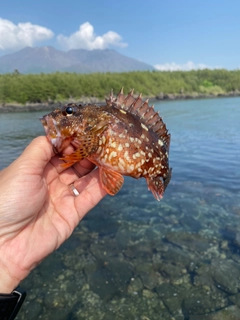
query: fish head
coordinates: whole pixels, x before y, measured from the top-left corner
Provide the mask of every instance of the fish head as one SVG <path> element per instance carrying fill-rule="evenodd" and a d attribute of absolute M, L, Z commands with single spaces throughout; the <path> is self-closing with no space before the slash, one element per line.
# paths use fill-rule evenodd
<path fill-rule="evenodd" d="M 55 153 L 59 153 L 70 144 L 74 142 L 74 138 L 76 137 L 78 132 L 81 131 L 81 125 L 83 117 L 81 111 L 81 107 L 74 104 L 69 104 L 64 106 L 60 109 L 56 109 L 56 110 L 40 118 L 40 120 L 44 128 L 46 135 L 48 139 L 52 145 Z"/>

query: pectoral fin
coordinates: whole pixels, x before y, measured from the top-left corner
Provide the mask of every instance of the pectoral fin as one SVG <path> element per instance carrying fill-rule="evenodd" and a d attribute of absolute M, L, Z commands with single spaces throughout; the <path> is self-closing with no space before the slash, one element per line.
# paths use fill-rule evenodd
<path fill-rule="evenodd" d="M 62 160 L 66 162 L 62 165 L 62 167 L 66 168 L 70 167 L 75 163 L 80 161 L 86 158 L 91 154 L 97 150 L 98 146 L 99 138 L 92 132 L 87 135 L 75 136 L 71 143 L 76 149 L 73 153 L 69 155 L 65 155 L 64 157 L 60 158 Z"/>
<path fill-rule="evenodd" d="M 65 162 L 66 163 L 61 164 L 62 167 L 66 169 L 66 168 L 70 167 L 76 163 L 82 160 L 88 156 L 87 150 L 85 150 L 81 148 L 80 148 L 76 150 L 76 151 L 69 155 L 64 155 L 66 156 L 59 158 Z"/>
<path fill-rule="evenodd" d="M 164 180 L 164 191 L 165 191 L 171 179 L 172 175 L 172 168 L 170 168 L 167 176 Z"/>
<path fill-rule="evenodd" d="M 110 195 L 115 195 L 121 188 L 123 184 L 124 180 L 122 175 L 117 172 L 107 168 L 100 167 L 99 169 L 100 171 L 100 178 L 102 186 Z"/>

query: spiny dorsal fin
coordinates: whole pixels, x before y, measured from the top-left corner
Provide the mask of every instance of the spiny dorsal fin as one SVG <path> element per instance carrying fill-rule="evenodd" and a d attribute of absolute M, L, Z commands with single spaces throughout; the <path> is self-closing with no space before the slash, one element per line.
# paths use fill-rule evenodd
<path fill-rule="evenodd" d="M 170 144 L 170 133 L 169 135 L 165 124 L 159 114 L 159 113 L 154 110 L 154 106 L 149 106 L 148 99 L 145 101 L 142 100 L 142 96 L 141 94 L 136 98 L 134 98 L 133 93 L 133 88 L 126 97 L 123 92 L 123 87 L 118 93 L 117 97 L 114 96 L 112 91 L 109 97 L 106 101 L 107 105 L 115 107 L 119 109 L 123 109 L 137 116 L 141 122 L 147 126 L 151 130 L 161 139 L 165 146 L 168 152 Z"/>

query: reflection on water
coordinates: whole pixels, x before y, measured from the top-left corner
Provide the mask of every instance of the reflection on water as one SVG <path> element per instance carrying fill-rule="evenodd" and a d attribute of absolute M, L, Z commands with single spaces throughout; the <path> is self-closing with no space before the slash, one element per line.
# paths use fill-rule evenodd
<path fill-rule="evenodd" d="M 176 319 L 182 320 L 217 319 L 240 319 L 240 169 L 240 132 L 239 121 L 240 117 L 239 98 L 156 103 L 156 109 L 160 111 L 172 135 L 170 155 L 170 164 L 173 169 L 173 178 L 162 201 L 158 203 L 147 189 L 145 180 L 126 178 L 123 188 L 116 197 L 107 196 L 97 207 L 92 210 L 76 229 L 71 238 L 37 268 L 32 273 L 21 285 L 28 291 L 27 301 L 18 317 L 19 320 L 50 319 L 110 320 L 115 319 L 143 320 Z M 44 133 L 38 118 L 44 113 L 0 114 L 0 134 L 1 138 L 0 163 L 1 168 L 11 162 L 34 136 Z"/>

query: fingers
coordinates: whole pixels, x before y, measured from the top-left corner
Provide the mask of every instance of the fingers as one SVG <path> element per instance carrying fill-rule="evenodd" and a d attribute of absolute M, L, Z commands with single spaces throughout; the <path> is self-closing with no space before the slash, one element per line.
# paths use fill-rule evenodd
<path fill-rule="evenodd" d="M 45 136 L 40 136 L 34 139 L 33 139 L 31 143 L 27 146 L 21 155 L 12 163 L 22 170 L 22 173 L 26 171 L 28 174 L 32 174 L 30 173 L 38 174 L 36 173 L 42 174 L 43 170 L 54 154 L 51 145 Z"/>
<path fill-rule="evenodd" d="M 106 196 L 107 192 L 101 187 L 99 175 L 99 169 L 96 169 L 85 176 L 79 179 L 74 182 L 74 186 L 80 194 L 80 195 L 75 198 L 75 202 L 77 211 L 80 219 L 82 219 L 88 211 L 92 209 L 98 202 Z"/>
<path fill-rule="evenodd" d="M 96 167 L 95 164 L 94 164 L 87 159 L 85 159 L 75 164 L 73 167 L 80 175 L 81 176 L 83 176 L 87 174 L 91 171 Z"/>
<path fill-rule="evenodd" d="M 31 158 L 35 158 L 43 160 L 44 162 L 48 162 L 54 154 L 53 151 L 52 147 L 46 136 L 39 136 L 31 141 L 31 143 L 27 146 L 22 155 L 25 156 L 27 156 Z"/>
<path fill-rule="evenodd" d="M 62 152 L 62 154 L 63 156 L 68 155 L 74 152 L 75 149 L 71 144 L 67 146 Z"/>
<path fill-rule="evenodd" d="M 69 173 L 69 169 L 73 171 L 74 171 L 78 178 L 85 175 L 94 169 L 95 165 L 88 160 L 86 159 L 81 160 L 83 161 L 78 162 L 71 167 L 66 169 L 61 165 L 64 164 L 64 161 L 60 160 L 58 155 L 54 157 L 51 160 L 52 165 L 53 165 L 58 173 L 59 174 L 60 174 L 65 171 Z"/>
<path fill-rule="evenodd" d="M 77 163 L 73 166 L 69 168 L 65 169 L 62 165 L 64 162 L 60 160 L 58 156 L 56 156 L 51 159 L 51 163 L 55 168 L 55 169 L 59 175 L 61 181 L 65 184 L 70 184 L 72 183 L 79 178 L 86 175 L 87 174 L 92 171 L 95 167 L 95 165 L 89 161 L 90 160 L 85 159 Z"/>
<path fill-rule="evenodd" d="M 49 142 L 46 137 L 38 137 L 31 142 L 29 146 L 25 149 L 26 156 L 30 156 L 34 158 L 40 159 L 44 167 L 50 161 L 59 175 L 62 182 L 68 185 L 74 182 L 74 187 L 79 191 L 80 195 L 76 197 L 75 201 L 78 214 L 80 219 L 100 201 L 107 193 L 101 186 L 100 182 L 99 173 L 99 169 L 93 170 L 96 166 L 88 160 L 85 159 L 77 163 L 72 167 L 65 169 L 60 165 L 64 162 L 60 160 L 58 155 L 54 155 L 51 144 Z M 69 154 L 73 152 L 73 148 L 74 147 L 70 146 L 64 150 L 64 154 Z"/>

